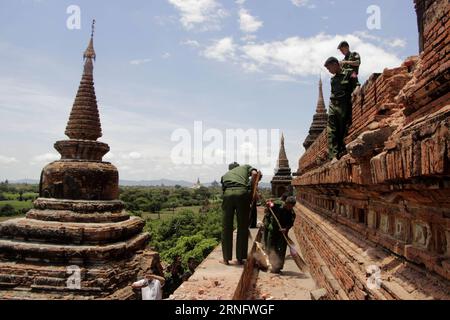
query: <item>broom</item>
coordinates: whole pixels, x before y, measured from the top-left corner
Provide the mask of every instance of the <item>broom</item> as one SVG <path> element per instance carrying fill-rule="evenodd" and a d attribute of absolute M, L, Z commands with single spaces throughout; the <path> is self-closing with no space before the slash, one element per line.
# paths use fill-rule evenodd
<path fill-rule="evenodd" d="M 301 257 L 298 252 L 293 241 L 289 238 L 290 237 L 283 232 L 282 231 L 283 236 L 289 247 L 291 256 L 300 270 L 302 272 L 306 271 L 307 267 L 306 263 L 305 262 Z M 275 214 L 270 206 L 268 206 L 269 209 L 271 213 L 275 219 L 278 225 L 280 230 L 283 229 L 279 220 Z"/>
<path fill-rule="evenodd" d="M 256 201 L 256 197 L 259 181 L 261 176 L 261 172 L 259 171 L 258 170 L 253 186 L 252 185 L 251 200 L 250 206 L 249 221 L 249 227 L 250 227 L 250 223 L 252 212 L 254 208 L 252 207 L 255 205 L 257 205 Z M 250 228 L 249 229 L 248 235 L 250 240 L 253 241 L 253 239 L 250 232 Z"/>

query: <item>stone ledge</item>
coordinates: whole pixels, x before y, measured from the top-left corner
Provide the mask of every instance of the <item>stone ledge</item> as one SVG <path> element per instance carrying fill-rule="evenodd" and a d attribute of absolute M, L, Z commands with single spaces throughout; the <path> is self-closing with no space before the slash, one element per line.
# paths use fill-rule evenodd
<path fill-rule="evenodd" d="M 92 263 L 98 263 L 110 261 L 117 261 L 130 255 L 130 253 L 144 249 L 150 237 L 149 233 L 142 233 L 127 241 L 115 243 L 110 245 L 96 246 L 56 245 L 24 242 L 0 239 L 0 260 L 26 261 L 37 262 L 43 261 L 57 263 L 73 263 L 77 264 Z"/>
<path fill-rule="evenodd" d="M 52 222 L 29 219 L 18 219 L 10 220 L 0 224 L 0 238 L 7 239 L 11 239 L 32 242 L 60 244 L 82 245 L 91 244 L 106 244 L 126 240 L 137 234 L 141 231 L 145 224 L 143 220 L 137 217 L 132 217 L 128 220 L 115 223 L 70 223 Z"/>
<path fill-rule="evenodd" d="M 83 213 L 94 213 L 107 212 L 118 213 L 122 212 L 125 207 L 125 205 L 122 201 L 118 200 L 98 201 L 100 200 L 67 200 L 63 199 L 43 198 L 39 198 L 34 201 L 34 208 L 40 210 L 64 210 Z"/>

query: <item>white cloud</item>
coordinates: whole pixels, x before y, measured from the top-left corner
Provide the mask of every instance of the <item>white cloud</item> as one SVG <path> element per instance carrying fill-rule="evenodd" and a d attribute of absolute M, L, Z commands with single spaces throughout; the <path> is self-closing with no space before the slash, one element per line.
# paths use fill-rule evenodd
<path fill-rule="evenodd" d="M 49 163 L 60 159 L 61 156 L 59 154 L 53 153 L 46 153 L 44 154 L 35 156 L 34 158 L 33 156 L 31 163 L 34 164 Z"/>
<path fill-rule="evenodd" d="M 251 15 L 250 14 L 246 9 L 242 8 L 239 11 L 239 18 L 240 28 L 243 32 L 248 33 L 252 33 L 256 32 L 263 26 L 263 22 L 259 20 L 258 19 L 258 18 Z"/>
<path fill-rule="evenodd" d="M 359 37 L 364 39 L 371 40 L 377 42 L 382 45 L 394 48 L 402 48 L 406 47 L 407 43 L 406 40 L 397 38 L 385 39 L 378 36 L 373 35 L 366 31 L 358 31 L 354 33 L 354 34 Z"/>
<path fill-rule="evenodd" d="M 200 47 L 200 43 L 198 41 L 189 39 L 187 40 L 186 40 L 180 43 L 183 45 L 189 46 L 192 47 Z"/>
<path fill-rule="evenodd" d="M 205 48 L 195 41 L 195 46 L 201 47 L 200 54 L 209 59 L 213 59 L 222 62 L 228 61 L 240 66 L 246 72 L 265 72 L 276 76 L 269 76 L 269 80 L 278 81 L 292 81 L 286 77 L 287 75 L 296 76 L 298 82 L 300 77 L 316 76 L 321 72 L 328 73 L 323 65 L 328 57 L 333 56 L 342 59 L 342 55 L 336 48 L 338 43 L 345 39 L 351 44 L 352 51 L 356 51 L 362 56 L 362 63 L 360 71 L 362 81 L 373 73 L 381 72 L 386 68 L 392 68 L 401 65 L 402 61 L 395 53 L 389 52 L 389 48 L 402 46 L 403 42 L 395 41 L 388 45 L 386 40 L 367 34 L 355 32 L 354 34 L 340 35 L 330 35 L 323 33 L 308 38 L 292 37 L 279 41 L 258 42 L 251 38 L 240 38 L 244 44 L 235 43 L 232 37 L 226 37 L 216 41 L 211 45 Z"/>
<path fill-rule="evenodd" d="M 392 47 L 397 47 L 402 48 L 406 47 L 407 41 L 403 39 L 400 39 L 396 38 L 398 39 L 393 39 L 387 42 L 388 45 Z"/>
<path fill-rule="evenodd" d="M 247 42 L 252 42 L 257 39 L 256 35 L 252 34 L 247 34 L 243 35 L 240 39 L 242 40 L 240 41 Z"/>
<path fill-rule="evenodd" d="M 6 165 L 17 162 L 16 158 L 12 157 L 8 157 L 6 156 L 0 155 L 0 164 L 5 165 Z"/>
<path fill-rule="evenodd" d="M 250 73 L 254 73 L 263 71 L 256 65 L 257 64 L 247 62 L 242 62 L 241 65 L 245 72 Z"/>
<path fill-rule="evenodd" d="M 115 158 L 115 154 L 111 152 L 108 152 L 103 158 L 103 160 L 111 160 Z"/>
<path fill-rule="evenodd" d="M 237 45 L 234 42 L 232 37 L 226 37 L 216 41 L 212 45 L 208 47 L 203 51 L 203 55 L 208 59 L 212 59 L 223 62 L 227 60 L 235 58 L 235 53 Z"/>
<path fill-rule="evenodd" d="M 275 74 L 268 77 L 267 80 L 281 82 L 298 82 L 296 78 L 292 76 L 284 74 Z"/>
<path fill-rule="evenodd" d="M 176 15 L 172 15 L 168 16 L 154 16 L 153 18 L 156 24 L 157 24 L 160 26 L 167 26 L 165 25 L 171 24 L 178 23 L 178 19 Z"/>
<path fill-rule="evenodd" d="M 310 9 L 316 8 L 316 5 L 311 3 L 311 1 L 309 0 L 291 0 L 292 4 L 293 4 L 298 7 L 306 7 Z"/>
<path fill-rule="evenodd" d="M 144 58 L 146 59 L 139 59 L 131 60 L 129 63 L 132 65 L 140 65 L 148 63 L 152 61 L 152 59 L 148 58 Z"/>
<path fill-rule="evenodd" d="M 336 49 L 336 44 L 345 39 L 351 43 L 352 49 L 360 53 L 362 57 L 362 62 L 360 73 L 364 78 L 375 72 L 380 72 L 387 67 L 395 67 L 401 64 L 401 60 L 393 54 L 386 51 L 382 48 L 368 42 L 363 41 L 361 38 L 354 35 L 337 35 L 333 36 L 324 34 L 320 34 L 316 36 L 308 38 L 292 37 L 281 41 L 277 41 L 255 44 L 248 44 L 241 47 L 243 53 L 246 60 L 254 63 L 260 67 L 273 68 L 277 69 L 292 75 L 306 76 L 317 75 L 323 68 L 324 61 L 331 56 L 335 56 L 339 58 L 339 54 Z"/>
<path fill-rule="evenodd" d="M 163 59 L 167 59 L 171 57 L 171 54 L 168 52 L 167 52 L 163 54 L 162 57 Z"/>
<path fill-rule="evenodd" d="M 220 29 L 220 20 L 226 16 L 227 12 L 223 8 L 221 4 L 215 0 L 168 0 L 180 13 L 180 21 L 185 29 L 190 30 L 198 26 L 201 26 L 203 30 Z"/>
<path fill-rule="evenodd" d="M 134 160 L 138 160 L 138 159 L 142 158 L 142 155 L 138 152 L 131 152 L 129 155 L 130 158 Z"/>
<path fill-rule="evenodd" d="M 126 160 L 138 160 L 143 158 L 141 157 L 143 157 L 141 153 L 135 151 L 125 154 L 122 155 L 122 158 Z"/>

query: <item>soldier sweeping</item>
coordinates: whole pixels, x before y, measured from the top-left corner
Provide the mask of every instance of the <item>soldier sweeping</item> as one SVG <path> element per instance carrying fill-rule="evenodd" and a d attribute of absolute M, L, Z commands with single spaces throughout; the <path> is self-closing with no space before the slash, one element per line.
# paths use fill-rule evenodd
<path fill-rule="evenodd" d="M 237 232 L 236 257 L 238 264 L 243 264 L 248 255 L 248 246 L 250 207 L 252 201 L 251 196 L 251 191 L 261 177 L 262 176 L 258 170 L 249 165 L 241 165 L 234 163 L 229 166 L 229 171 L 222 177 L 221 181 L 224 194 L 222 207 L 223 211 L 222 252 L 223 250 L 223 263 L 228 265 L 232 257 L 233 222 L 235 213 L 237 217 Z"/>
<path fill-rule="evenodd" d="M 285 202 L 278 200 L 273 202 L 269 201 L 267 205 L 268 205 L 264 219 L 264 239 L 266 252 L 269 256 L 270 263 L 272 267 L 271 270 L 272 273 L 280 273 L 284 266 L 286 251 L 288 243 L 286 239 L 290 229 L 294 224 L 296 215 L 293 209 L 296 204 L 296 198 L 292 196 L 287 197 Z"/>
<path fill-rule="evenodd" d="M 329 158 L 333 160 L 333 162 L 338 160 L 345 154 L 346 150 L 344 140 L 348 132 L 351 121 L 352 102 L 351 98 L 353 89 L 353 86 L 350 80 L 352 73 L 346 72 L 341 66 L 338 60 L 334 57 L 330 57 L 325 63 L 325 66 L 330 73 L 334 75 L 331 79 L 331 92 L 329 109 L 328 126 L 327 125 L 328 136 Z"/>

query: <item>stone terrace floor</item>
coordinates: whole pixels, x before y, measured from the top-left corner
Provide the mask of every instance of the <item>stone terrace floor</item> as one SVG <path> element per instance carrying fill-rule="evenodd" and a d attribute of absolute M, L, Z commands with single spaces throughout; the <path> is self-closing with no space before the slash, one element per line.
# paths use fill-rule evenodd
<path fill-rule="evenodd" d="M 222 249 L 220 244 L 201 264 L 193 275 L 187 282 L 183 283 L 169 299 L 180 300 L 232 300 L 241 278 L 244 271 L 244 266 L 233 265 L 225 266 L 219 262 L 222 258 Z M 249 299 L 260 300 L 260 299 L 277 300 L 311 300 L 310 292 L 317 288 L 309 273 L 301 273 L 287 251 L 287 256 L 284 271 L 279 275 L 273 274 L 261 271 L 254 274 L 258 277 L 249 292 Z M 251 233 L 252 237 L 249 241 L 249 251 L 253 246 L 253 242 L 258 232 L 258 229 L 251 229 Z M 261 207 L 258 210 L 258 220 L 262 221 L 264 213 Z M 296 242 L 294 232 L 289 235 Z M 236 234 L 235 232 L 233 245 L 235 249 Z"/>

